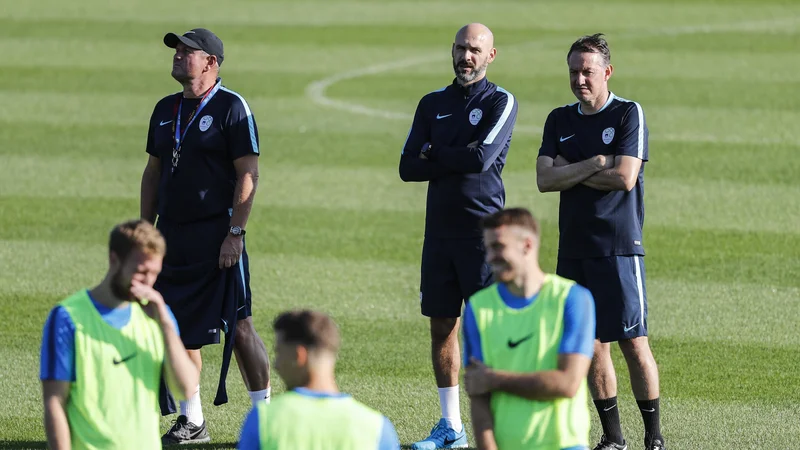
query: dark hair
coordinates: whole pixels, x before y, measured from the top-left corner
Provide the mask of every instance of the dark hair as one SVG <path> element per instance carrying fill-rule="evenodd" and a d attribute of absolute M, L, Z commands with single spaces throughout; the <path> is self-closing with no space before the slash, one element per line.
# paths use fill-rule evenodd
<path fill-rule="evenodd" d="M 610 50 L 606 41 L 603 37 L 604 33 L 595 33 L 597 34 L 583 36 L 581 37 L 573 43 L 567 55 L 567 60 L 573 52 L 588 53 L 598 53 L 602 55 L 603 61 L 606 66 L 610 64 L 611 58 Z"/>
<path fill-rule="evenodd" d="M 273 324 L 273 329 L 276 333 L 281 332 L 285 341 L 305 346 L 309 349 L 317 349 L 330 351 L 334 354 L 338 352 L 340 344 L 340 336 L 336 324 L 327 314 L 310 310 L 295 310 L 281 313 L 276 318 Z"/>
<path fill-rule="evenodd" d="M 528 210 L 524 208 L 509 208 L 484 217 L 480 220 L 480 225 L 483 230 L 494 229 L 504 226 L 517 226 L 530 231 L 539 237 L 540 232 L 539 223 Z"/>
<path fill-rule="evenodd" d="M 120 260 L 125 260 L 133 249 L 137 249 L 149 255 L 164 256 L 166 251 L 166 245 L 162 234 L 149 221 L 142 219 L 137 219 L 121 223 L 115 226 L 110 233 L 109 240 L 109 250 L 115 253 Z"/>

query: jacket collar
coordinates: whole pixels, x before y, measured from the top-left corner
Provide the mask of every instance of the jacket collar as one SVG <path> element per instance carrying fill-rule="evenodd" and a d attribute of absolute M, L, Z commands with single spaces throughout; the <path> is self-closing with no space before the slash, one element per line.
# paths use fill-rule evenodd
<path fill-rule="evenodd" d="M 459 84 L 456 78 L 453 79 L 453 86 L 457 89 L 459 93 L 467 97 L 470 97 L 485 90 L 489 83 L 486 77 L 485 77 L 478 81 L 474 83 L 467 86 L 463 86 Z"/>

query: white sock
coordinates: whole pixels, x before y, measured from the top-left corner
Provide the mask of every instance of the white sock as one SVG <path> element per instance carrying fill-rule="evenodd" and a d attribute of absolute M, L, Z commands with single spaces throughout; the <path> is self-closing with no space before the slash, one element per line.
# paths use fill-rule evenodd
<path fill-rule="evenodd" d="M 259 401 L 266 401 L 269 405 L 270 401 L 270 393 L 271 389 L 268 387 L 267 389 L 256 391 L 247 391 L 251 399 L 253 407 L 256 407 Z"/>
<path fill-rule="evenodd" d="M 456 386 L 443 388 L 438 388 L 442 416 L 446 421 L 448 426 L 458 432 L 462 432 L 462 422 L 460 414 L 459 395 L 459 387 L 457 384 Z"/>
<path fill-rule="evenodd" d="M 200 386 L 198 385 L 197 389 L 193 396 L 188 399 L 188 401 L 180 401 L 180 415 L 184 415 L 187 417 L 187 421 L 198 426 L 202 425 L 204 423 L 204 419 L 200 397 Z"/>

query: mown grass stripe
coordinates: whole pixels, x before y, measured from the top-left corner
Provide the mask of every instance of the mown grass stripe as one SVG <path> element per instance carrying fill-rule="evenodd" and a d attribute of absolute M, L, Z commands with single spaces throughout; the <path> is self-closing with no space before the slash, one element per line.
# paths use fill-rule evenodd
<path fill-rule="evenodd" d="M 305 129 L 302 121 L 297 127 L 280 129 L 271 126 L 268 118 L 259 122 L 266 145 L 262 160 L 262 170 L 275 170 L 282 174 L 296 174 L 298 180 L 305 180 L 303 173 L 309 171 L 321 179 L 333 178 L 340 171 L 347 171 L 346 182 L 351 175 L 356 180 L 368 179 L 377 185 L 396 182 L 394 170 L 399 160 L 399 149 L 408 130 L 404 127 L 393 129 L 353 130 L 348 127 L 324 132 Z M 104 125 L 101 131 L 94 125 L 66 125 L 23 122 L 11 125 L 0 122 L 0 154 L 5 159 L 0 171 L 8 181 L 22 173 L 48 166 L 48 170 L 71 170 L 99 166 L 109 167 L 108 171 L 138 177 L 137 168 L 145 158 L 143 125 Z M 796 174 L 800 167 L 800 159 L 795 157 L 800 150 L 800 145 L 780 144 L 762 145 L 756 152 L 751 144 L 734 144 L 687 141 L 663 142 L 653 140 L 651 146 L 651 161 L 646 167 L 646 180 L 667 178 L 706 182 L 731 181 L 752 185 L 796 185 Z M 531 136 L 515 135 L 504 174 L 518 174 L 522 177 L 534 170 L 540 140 Z M 119 189 L 103 190 L 100 194 L 127 195 Z M 58 136 L 58 152 L 54 152 L 52 136 Z M 369 152 L 353 152 L 353 148 L 370 148 Z M 263 180 L 268 183 L 276 176 L 270 174 Z M 8 183 L 15 190 L 17 181 Z M 766 152 L 771 158 L 762 157 Z"/>
<path fill-rule="evenodd" d="M 254 253 L 297 254 L 367 261 L 372 260 L 414 263 L 419 261 L 425 211 L 409 212 L 333 210 L 310 207 L 271 206 L 267 208 L 255 208 L 250 219 L 250 248 Z M 800 283 L 796 276 L 800 235 L 783 233 L 721 230 L 707 230 L 651 225 L 646 228 L 644 243 L 649 256 L 645 260 L 648 278 L 676 279 L 702 281 L 736 282 L 757 280 L 761 283 L 797 287 Z M 6 222 L 0 231 L 0 239 L 15 240 L 33 239 L 50 241 L 103 242 L 108 231 L 115 222 L 135 216 L 138 211 L 138 199 L 80 199 L 68 198 L 38 199 L 1 197 L 0 202 Z M 556 224 L 555 220 L 543 219 L 542 257 L 544 267 L 554 268 L 557 249 Z M 51 218 L 45 222 L 38 218 L 45 217 Z M 281 239 L 268 239 L 278 235 Z"/>
<path fill-rule="evenodd" d="M 369 261 L 347 260 L 334 257 L 318 257 L 301 254 L 280 254 L 250 251 L 252 287 L 256 312 L 278 308 L 310 307 L 322 300 L 327 311 L 343 319 L 373 320 L 378 316 L 390 320 L 403 330 L 419 320 L 418 287 L 420 262 Z M 655 277 L 646 283 L 649 312 L 650 333 L 652 337 L 776 347 L 793 348 L 800 344 L 800 336 L 786 328 L 771 326 L 785 318 L 800 315 L 800 289 L 766 284 L 759 279 L 728 283 L 712 281 L 691 281 Z M 106 246 L 101 243 L 89 243 L 1 240 L 0 262 L 9 268 L 0 273 L 0 297 L 9 299 L 0 309 L 0 316 L 13 314 L 20 300 L 31 305 L 25 318 L 18 321 L 12 333 L 21 333 L 35 338 L 50 306 L 75 290 L 93 285 L 106 268 Z M 307 272 L 315 274 L 314 278 L 294 278 L 286 268 L 301 267 Z M 352 274 L 359 274 L 360 283 L 353 283 Z M 544 264 L 552 268 L 552 262 L 545 260 Z M 338 300 L 333 303 L 323 302 L 334 298 Z M 41 273 L 49 274 L 45 282 Z"/>
<path fill-rule="evenodd" d="M 645 201 L 646 229 L 653 226 L 692 230 L 766 231 L 779 234 L 798 235 L 800 228 L 793 225 L 800 223 L 800 187 L 776 184 L 751 184 L 740 181 L 692 180 L 646 176 L 645 187 Z M 382 169 L 284 165 L 271 166 L 266 156 L 263 164 L 256 204 L 263 207 L 306 208 L 357 213 L 363 211 L 419 214 L 424 212 L 426 183 L 403 183 L 394 170 Z M 47 203 L 49 197 L 61 197 L 73 202 L 111 201 L 121 199 L 131 202 L 139 199 L 139 185 L 145 159 L 143 155 L 134 159 L 75 161 L 58 158 L 48 161 L 38 157 L 24 158 L 9 156 L 0 172 L 10 185 L 0 191 L 0 195 L 9 197 L 9 206 L 25 204 L 29 201 Z M 533 209 L 540 219 L 557 221 L 559 194 L 542 194 L 538 192 L 535 172 L 508 172 L 504 177 L 509 205 L 523 205 Z M 43 165 L 51 167 L 48 178 L 41 180 L 33 191 L 29 182 L 40 172 Z M 356 194 L 370 191 L 370 197 Z"/>

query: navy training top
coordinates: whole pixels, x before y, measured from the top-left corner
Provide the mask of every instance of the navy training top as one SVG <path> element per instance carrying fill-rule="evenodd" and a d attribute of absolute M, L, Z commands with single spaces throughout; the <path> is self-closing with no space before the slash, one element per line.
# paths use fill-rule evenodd
<path fill-rule="evenodd" d="M 241 95 L 221 85 L 212 98 L 195 117 L 190 126 L 186 128 L 190 115 L 200 103 L 201 99 L 182 98 L 182 93 L 171 94 L 159 101 L 155 107 L 150 120 L 146 152 L 161 159 L 161 178 L 159 183 L 157 212 L 159 216 L 175 223 L 188 223 L 223 214 L 228 215 L 234 201 L 234 194 L 237 177 L 233 160 L 248 155 L 259 155 L 259 142 L 257 126 L 249 105 Z M 186 130 L 176 171 L 172 172 L 172 164 L 178 106 L 181 102 L 181 130 Z"/>
<path fill-rule="evenodd" d="M 549 115 L 545 124 L 539 156 L 556 158 L 559 154 L 572 164 L 599 155 L 626 155 L 641 159 L 642 164 L 633 190 L 602 191 L 579 184 L 560 193 L 559 217 L 559 258 L 588 258 L 631 255 L 644 255 L 642 232 L 644 220 L 644 167 L 648 157 L 648 132 L 643 111 L 638 103 L 617 97 L 611 92 L 608 101 L 598 113 L 590 115 L 583 114 L 578 103 L 556 108 Z"/>
<path fill-rule="evenodd" d="M 402 181 L 428 181 L 425 236 L 439 238 L 468 238 L 482 236 L 479 221 L 482 217 L 502 210 L 505 203 L 505 189 L 501 176 L 506 160 L 517 115 L 518 105 L 513 95 L 485 79 L 465 87 L 454 81 L 448 86 L 425 95 L 418 104 L 412 125 L 401 153 L 399 171 Z M 419 158 L 422 148 L 429 143 L 432 145 L 428 160 Z"/>

